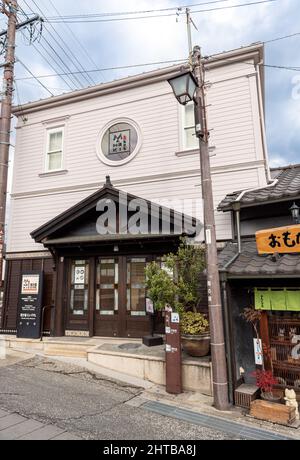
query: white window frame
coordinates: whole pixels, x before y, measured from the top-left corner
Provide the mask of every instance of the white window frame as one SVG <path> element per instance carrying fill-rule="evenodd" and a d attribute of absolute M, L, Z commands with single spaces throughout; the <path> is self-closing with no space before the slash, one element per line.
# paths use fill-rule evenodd
<path fill-rule="evenodd" d="M 180 112 L 181 110 L 180 117 L 180 121 L 181 127 L 180 125 L 181 141 L 181 150 L 186 151 L 192 151 L 198 149 L 198 141 L 195 133 L 195 146 L 190 147 L 186 145 L 186 141 L 185 130 L 189 128 L 195 128 L 195 126 L 187 126 L 186 123 L 186 106 L 190 105 L 195 103 L 191 102 L 189 104 L 185 106 L 180 106 Z"/>
<path fill-rule="evenodd" d="M 56 172 L 61 171 L 64 169 L 64 148 L 65 130 L 65 126 L 56 126 L 58 127 L 48 128 L 47 131 L 46 147 L 45 160 L 45 172 L 48 173 Z M 62 132 L 61 156 L 61 163 L 60 168 L 54 169 L 49 169 L 49 153 L 55 153 L 60 151 L 57 151 L 49 152 L 50 140 L 50 135 L 58 132 Z"/>

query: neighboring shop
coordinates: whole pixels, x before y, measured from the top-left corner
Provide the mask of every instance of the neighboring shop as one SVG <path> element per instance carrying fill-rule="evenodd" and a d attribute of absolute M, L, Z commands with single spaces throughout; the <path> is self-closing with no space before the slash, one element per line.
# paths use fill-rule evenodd
<path fill-rule="evenodd" d="M 278 381 L 278 387 L 283 389 L 287 387 L 294 389 L 300 399 L 300 231 L 298 206 L 300 196 L 300 166 L 297 165 L 273 171 L 274 181 L 267 188 L 243 192 L 239 191 L 227 196 L 218 208 L 224 211 L 231 210 L 234 223 L 233 227 L 234 241 L 227 243 L 220 255 L 220 264 L 224 309 L 227 314 L 227 332 L 228 352 L 233 389 L 238 387 L 242 382 L 254 382 L 251 374 L 261 363 L 260 349 L 255 348 L 254 341 L 256 334 L 255 330 L 243 317 L 244 308 L 251 308 L 262 311 L 258 332 L 265 369 L 271 370 Z"/>

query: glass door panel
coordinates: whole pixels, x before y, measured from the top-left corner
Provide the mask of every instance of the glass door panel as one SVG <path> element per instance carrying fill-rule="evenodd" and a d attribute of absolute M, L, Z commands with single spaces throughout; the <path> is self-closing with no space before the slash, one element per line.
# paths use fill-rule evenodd
<path fill-rule="evenodd" d="M 145 308 L 146 288 L 146 279 L 145 274 L 146 262 L 146 258 L 131 258 L 127 260 L 127 312 L 132 316 L 145 316 L 146 314 Z"/>
<path fill-rule="evenodd" d="M 118 293 L 118 285 L 119 281 L 118 264 L 117 260 L 113 259 L 99 259 L 97 266 L 96 294 L 96 311 L 101 315 L 113 315 L 118 313 L 119 304 Z"/>
<path fill-rule="evenodd" d="M 71 315 L 82 316 L 87 314 L 88 306 L 88 293 L 89 271 L 89 260 L 73 260 L 71 267 L 71 281 L 70 300 L 70 304 L 69 306 Z"/>

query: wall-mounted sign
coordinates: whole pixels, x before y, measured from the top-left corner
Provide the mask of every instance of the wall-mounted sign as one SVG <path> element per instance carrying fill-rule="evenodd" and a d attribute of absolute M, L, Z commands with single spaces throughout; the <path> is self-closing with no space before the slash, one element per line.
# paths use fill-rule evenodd
<path fill-rule="evenodd" d="M 256 232 L 256 237 L 257 249 L 259 254 L 289 253 L 300 253 L 300 225 L 295 225 L 293 226 L 283 227 L 264 230 Z"/>
<path fill-rule="evenodd" d="M 117 131 L 109 134 L 109 154 L 126 153 L 130 153 L 130 131 L 129 129 L 127 130 Z"/>
<path fill-rule="evenodd" d="M 97 152 L 100 159 L 105 163 L 109 165 L 115 166 L 124 164 L 133 159 L 140 149 L 141 143 L 141 133 L 137 124 L 132 120 L 125 118 L 121 118 L 111 122 L 104 126 L 97 140 Z"/>
<path fill-rule="evenodd" d="M 28 338 L 37 339 L 41 337 L 42 305 L 42 298 L 43 276 L 43 272 L 27 272 L 22 274 L 21 281 L 20 294 L 18 307 L 17 324 L 17 338 Z"/>
<path fill-rule="evenodd" d="M 171 313 L 171 323 L 179 323 L 179 314 L 177 313 Z"/>

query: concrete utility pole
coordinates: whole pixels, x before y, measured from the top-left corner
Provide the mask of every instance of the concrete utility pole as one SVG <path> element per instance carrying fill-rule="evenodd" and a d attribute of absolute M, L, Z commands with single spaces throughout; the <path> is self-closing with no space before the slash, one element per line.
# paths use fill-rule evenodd
<path fill-rule="evenodd" d="M 5 220 L 7 193 L 7 184 L 10 140 L 11 124 L 12 110 L 13 88 L 14 74 L 15 52 L 16 31 L 17 19 L 17 9 L 18 5 L 16 0 L 2 2 L 3 4 L 2 12 L 8 16 L 7 39 L 6 46 L 4 70 L 3 87 L 1 106 L 0 135 L 0 287 L 2 284 L 3 257 L 4 248 L 5 226 Z"/>
<path fill-rule="evenodd" d="M 227 370 L 223 320 L 221 300 L 220 282 L 219 277 L 215 221 L 211 173 L 210 168 L 209 145 L 209 134 L 207 126 L 206 105 L 204 87 L 204 71 L 203 64 L 201 60 L 201 50 L 199 46 L 195 46 L 193 50 L 193 73 L 198 85 L 195 98 L 195 114 L 196 134 L 199 140 L 200 150 L 201 174 L 201 179 L 204 219 L 204 224 L 206 248 L 206 261 L 209 315 L 211 342 L 211 351 L 213 382 L 214 402 L 215 407 L 220 410 L 227 410 L 229 406 Z"/>
<path fill-rule="evenodd" d="M 0 7 L 0 12 L 4 14 L 8 17 L 8 23 L 7 30 L 0 33 L 0 37 L 6 36 L 6 40 L 5 63 L 0 67 L 4 67 L 3 86 L 1 104 L 0 133 L 0 287 L 2 286 L 4 250 L 5 232 L 5 221 L 7 194 L 7 186 L 10 140 L 11 128 L 12 108 L 14 85 L 15 45 L 16 47 L 16 31 L 37 21 L 43 20 L 37 15 L 21 23 L 17 23 L 17 18 L 18 4 L 17 0 L 2 0 Z"/>

